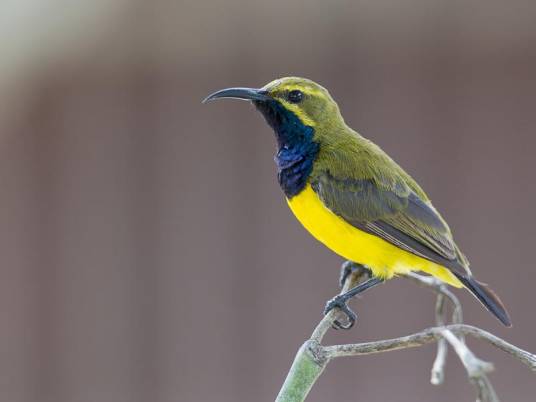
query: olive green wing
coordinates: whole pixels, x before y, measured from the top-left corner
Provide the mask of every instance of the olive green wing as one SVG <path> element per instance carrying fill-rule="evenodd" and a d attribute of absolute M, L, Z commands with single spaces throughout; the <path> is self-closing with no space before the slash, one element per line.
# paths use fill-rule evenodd
<path fill-rule="evenodd" d="M 327 208 L 355 227 L 380 237 L 398 247 L 456 271 L 465 273 L 466 262 L 453 241 L 450 229 L 428 200 L 425 200 L 409 187 L 402 177 L 396 176 L 373 179 L 340 178 L 327 171 L 319 172 L 311 180 L 311 186 Z"/>

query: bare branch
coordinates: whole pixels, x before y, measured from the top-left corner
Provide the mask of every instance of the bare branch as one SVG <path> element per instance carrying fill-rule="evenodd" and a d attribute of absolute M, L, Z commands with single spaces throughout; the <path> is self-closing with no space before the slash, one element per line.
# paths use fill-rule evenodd
<path fill-rule="evenodd" d="M 328 358 L 363 355 L 416 347 L 424 345 L 435 341 L 439 339 L 443 336 L 443 331 L 447 330 L 455 334 L 469 335 L 485 341 L 499 349 L 509 354 L 528 366 L 534 371 L 536 371 L 536 355 L 532 354 L 517 347 L 483 330 L 473 326 L 462 324 L 454 324 L 446 326 L 429 328 L 417 333 L 402 337 L 384 340 L 354 344 L 325 346 L 324 350 Z"/>
<path fill-rule="evenodd" d="M 451 345 L 458 355 L 467 371 L 470 381 L 474 384 L 477 389 L 477 401 L 500 402 L 495 392 L 493 387 L 486 374 L 493 371 L 493 365 L 478 358 L 471 352 L 464 342 L 447 329 L 442 329 L 441 334 Z"/>
<path fill-rule="evenodd" d="M 438 385 L 444 383 L 444 371 L 448 352 L 447 343 L 446 339 L 439 339 L 437 342 L 437 350 L 436 357 L 432 366 L 431 373 L 431 380 L 430 380 L 433 385 Z M 443 326 L 446 324 L 445 319 L 445 295 L 441 293 L 438 293 L 436 303 L 435 313 L 436 315 L 436 326 Z"/>
<path fill-rule="evenodd" d="M 449 289 L 444 283 L 434 277 L 417 274 L 413 272 L 409 272 L 405 277 L 424 287 L 432 290 L 438 294 L 442 294 L 449 300 L 453 307 L 452 322 L 456 324 L 461 324 L 463 321 L 463 315 L 462 308 L 461 304 L 458 299 Z"/>
<path fill-rule="evenodd" d="M 536 371 L 536 355 L 535 355 L 507 342 L 500 338 L 486 331 L 473 326 L 465 325 L 453 325 L 445 327 L 455 333 L 462 333 L 465 335 L 470 335 L 478 339 L 486 341 L 497 348 L 509 354 L 529 367 L 532 371 Z"/>
<path fill-rule="evenodd" d="M 509 354 L 531 368 L 531 370 L 536 371 L 536 356 L 509 343 L 488 332 L 473 326 L 462 324 L 462 309 L 459 300 L 444 284 L 435 278 L 411 273 L 408 277 L 419 284 L 432 289 L 438 294 L 435 312 L 437 326 L 407 336 L 391 339 L 353 344 L 326 346 L 321 345 L 321 341 L 336 319 L 344 318 L 338 309 L 334 309 L 324 316 L 314 330 L 310 339 L 303 344 L 298 353 L 275 402 L 303 402 L 311 388 L 331 360 L 338 357 L 356 356 L 417 347 L 434 342 L 438 342 L 437 354 L 432 369 L 432 384 L 439 384 L 443 381 L 447 352 L 447 343 L 452 346 L 466 369 L 470 380 L 477 387 L 478 397 L 477 402 L 500 402 L 487 376 L 493 368 L 492 364 L 477 358 L 465 344 L 464 337 L 466 335 L 482 340 Z M 349 278 L 341 291 L 342 294 L 368 277 L 368 271 L 364 270 L 353 273 Z M 452 325 L 446 325 L 446 300 L 453 306 Z"/>

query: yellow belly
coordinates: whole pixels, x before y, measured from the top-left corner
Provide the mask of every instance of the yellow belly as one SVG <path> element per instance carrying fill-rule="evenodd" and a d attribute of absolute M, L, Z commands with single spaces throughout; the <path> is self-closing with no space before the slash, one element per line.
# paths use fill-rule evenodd
<path fill-rule="evenodd" d="M 308 184 L 302 192 L 287 201 L 290 208 L 299 221 L 314 237 L 333 251 L 346 259 L 362 264 L 370 268 L 375 275 L 382 278 L 388 279 L 398 274 L 404 274 L 410 271 L 422 271 L 434 276 L 455 287 L 462 287 L 462 285 L 454 275 L 446 268 L 397 247 L 379 237 L 370 234 L 356 228 L 326 208 L 320 199 Z"/>

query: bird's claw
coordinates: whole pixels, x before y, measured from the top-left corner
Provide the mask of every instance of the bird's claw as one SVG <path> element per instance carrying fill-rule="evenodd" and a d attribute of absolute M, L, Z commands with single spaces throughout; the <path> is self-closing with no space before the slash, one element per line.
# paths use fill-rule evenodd
<path fill-rule="evenodd" d="M 339 295 L 328 301 L 324 310 L 324 315 L 328 314 L 332 309 L 337 308 L 346 315 L 346 323 L 342 323 L 340 320 L 335 320 L 332 325 L 334 329 L 341 329 L 348 330 L 352 328 L 356 322 L 357 316 L 348 306 L 345 298 Z"/>

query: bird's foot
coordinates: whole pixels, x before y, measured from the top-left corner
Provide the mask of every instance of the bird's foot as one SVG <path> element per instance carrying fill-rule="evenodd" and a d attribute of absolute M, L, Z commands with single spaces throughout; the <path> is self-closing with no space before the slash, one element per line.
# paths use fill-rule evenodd
<path fill-rule="evenodd" d="M 367 274 L 369 279 L 372 277 L 372 273 L 370 269 L 369 269 L 363 265 L 350 261 L 345 261 L 341 266 L 339 281 L 340 288 L 344 287 L 346 281 L 353 273 L 357 273 L 358 275 Z"/>
<path fill-rule="evenodd" d="M 351 310 L 347 305 L 348 297 L 345 297 L 345 295 L 338 295 L 328 301 L 324 310 L 324 315 L 328 314 L 332 309 L 337 308 L 346 315 L 346 322 L 344 323 L 338 320 L 334 320 L 333 325 L 332 325 L 334 329 L 342 329 L 347 330 L 351 329 L 354 325 L 357 318 L 356 313 Z"/>
<path fill-rule="evenodd" d="M 327 303 L 323 313 L 326 314 L 335 308 L 340 309 L 346 316 L 347 322 L 344 324 L 337 320 L 334 321 L 333 326 L 336 329 L 351 329 L 355 323 L 357 316 L 347 305 L 348 300 L 361 293 L 371 288 L 376 286 L 384 281 L 384 279 L 376 277 L 368 277 L 370 278 L 342 294 L 336 296 Z M 368 275 L 371 271 L 364 271 Z M 360 267 L 365 270 L 367 269 L 361 266 Z"/>

